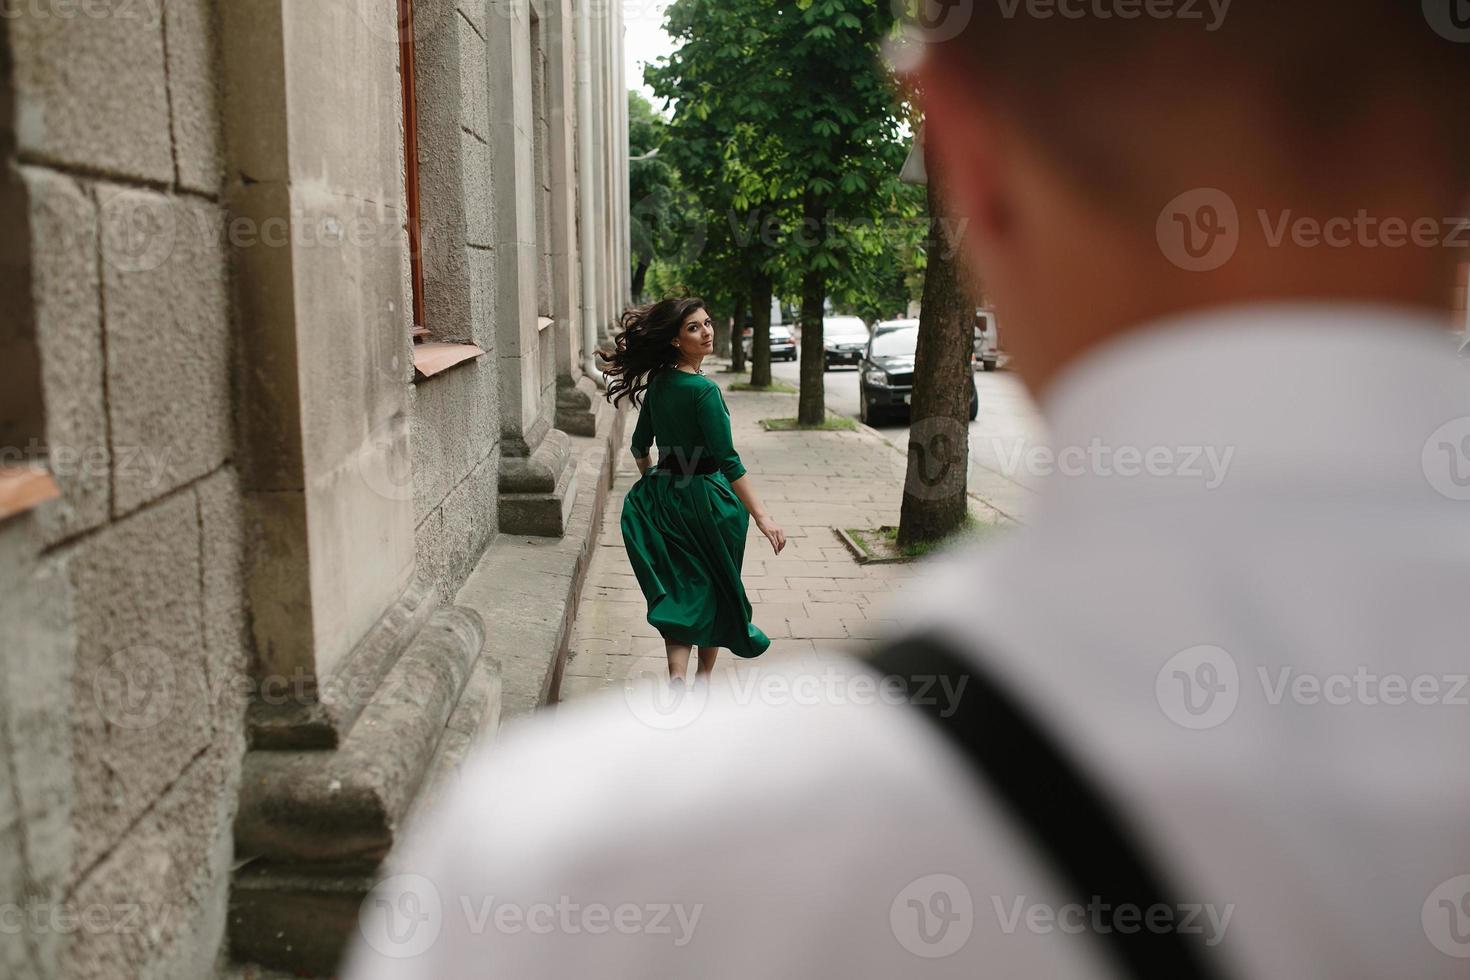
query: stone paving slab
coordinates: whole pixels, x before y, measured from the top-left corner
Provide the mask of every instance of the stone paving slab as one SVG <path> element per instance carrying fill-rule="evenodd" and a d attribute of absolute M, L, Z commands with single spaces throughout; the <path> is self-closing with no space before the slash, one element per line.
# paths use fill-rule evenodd
<path fill-rule="evenodd" d="M 733 375 L 714 373 L 709 375 L 726 388 L 735 444 L 766 505 L 787 535 L 787 547 L 777 557 L 752 522 L 742 577 L 758 624 L 773 641 L 763 656 L 746 660 L 722 650 L 715 673 L 747 676 L 794 657 L 820 664 L 823 657 L 868 650 L 896 622 L 881 618 L 917 568 L 910 564 L 859 565 L 836 536 L 834 527 L 870 527 L 899 522 L 904 468 L 896 449 L 876 431 L 862 425 L 855 431 L 807 432 L 766 432 L 758 423 L 761 418 L 795 416 L 798 396 L 728 391 Z M 573 631 L 561 691 L 563 702 L 623 684 L 648 672 L 664 678 L 667 672 L 662 641 L 645 620 L 646 608 L 624 551 L 619 525 L 623 496 L 638 476 L 630 453 L 621 445 L 615 475 Z M 978 500 L 972 509 L 980 520 L 996 521 L 998 516 Z"/>

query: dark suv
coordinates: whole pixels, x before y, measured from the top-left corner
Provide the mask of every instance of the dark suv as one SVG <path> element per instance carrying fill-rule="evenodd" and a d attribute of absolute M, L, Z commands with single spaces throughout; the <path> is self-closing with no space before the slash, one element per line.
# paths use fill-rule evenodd
<path fill-rule="evenodd" d="M 878 334 L 871 339 L 859 367 L 859 398 L 860 420 L 866 424 L 876 425 L 891 418 L 908 417 L 913 386 L 914 358 L 919 330 L 915 327 L 890 330 Z M 971 374 L 970 379 L 971 393 L 969 419 L 978 418 L 978 394 Z"/>

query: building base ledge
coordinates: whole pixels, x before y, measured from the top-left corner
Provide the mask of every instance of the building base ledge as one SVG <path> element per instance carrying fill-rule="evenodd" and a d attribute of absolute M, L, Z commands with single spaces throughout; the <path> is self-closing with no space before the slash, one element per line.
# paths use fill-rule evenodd
<path fill-rule="evenodd" d="M 510 718 L 525 715 L 556 698 L 574 618 L 590 559 L 600 533 L 604 507 L 613 482 L 617 450 L 622 444 L 625 415 L 604 402 L 597 413 L 597 436 L 571 437 L 577 474 L 575 496 L 570 505 L 563 536 L 550 538 L 502 533 L 488 549 L 455 598 L 456 605 L 475 610 L 489 626 L 486 651 L 499 662 L 504 688 L 504 716 Z"/>

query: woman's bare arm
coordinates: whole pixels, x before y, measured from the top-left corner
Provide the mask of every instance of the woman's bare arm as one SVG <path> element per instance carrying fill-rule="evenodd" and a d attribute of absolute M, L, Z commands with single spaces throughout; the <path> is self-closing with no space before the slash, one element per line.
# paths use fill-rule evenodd
<path fill-rule="evenodd" d="M 769 540 L 776 555 L 784 549 L 785 540 L 784 532 L 770 516 L 766 510 L 752 481 L 748 475 L 743 475 L 731 483 L 731 487 L 744 505 L 759 529 Z"/>

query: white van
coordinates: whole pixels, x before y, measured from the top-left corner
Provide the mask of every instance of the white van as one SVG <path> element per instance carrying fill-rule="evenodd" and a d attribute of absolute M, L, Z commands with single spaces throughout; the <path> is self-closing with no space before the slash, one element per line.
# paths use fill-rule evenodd
<path fill-rule="evenodd" d="M 993 371 L 997 368 L 999 355 L 998 328 L 993 310 L 976 309 L 975 318 L 974 347 L 974 359 L 986 371 Z"/>

